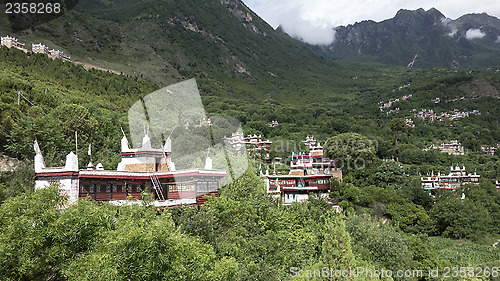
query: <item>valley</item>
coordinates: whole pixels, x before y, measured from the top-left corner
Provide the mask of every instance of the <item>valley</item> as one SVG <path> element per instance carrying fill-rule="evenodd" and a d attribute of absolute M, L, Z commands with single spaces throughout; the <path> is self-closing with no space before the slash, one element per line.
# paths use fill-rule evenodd
<path fill-rule="evenodd" d="M 395 18 L 379 23 L 368 21 L 337 28 L 337 42 L 327 47 L 307 45 L 270 26 L 240 0 L 139 0 L 82 0 L 70 12 L 47 23 L 14 33 L 0 16 L 0 35 L 9 35 L 26 44 L 26 51 L 4 46 L 0 47 L 0 228 L 0 275 L 13 280 L 292 280 L 290 268 L 313 272 L 326 267 L 337 270 L 360 267 L 373 270 L 430 269 L 460 267 L 487 268 L 491 274 L 499 267 L 500 251 L 497 246 L 500 233 L 500 148 L 500 75 L 495 37 L 500 35 L 497 19 L 484 14 L 467 15 L 453 21 L 443 21 L 444 15 L 436 10 L 400 10 Z M 151 151 L 129 150 L 127 141 L 134 137 L 129 113 L 134 106 L 163 106 L 147 100 L 149 95 L 194 77 L 199 91 L 204 118 L 169 129 L 170 134 L 143 146 L 161 156 L 166 137 L 172 137 L 173 148 L 216 146 L 215 135 L 235 146 L 247 147 L 248 162 L 244 174 L 229 168 L 224 172 L 233 177 L 230 184 L 223 185 L 196 207 L 154 208 L 155 191 L 141 188 L 153 181 L 154 171 L 145 176 L 136 171 L 116 169 L 122 161 L 143 167 L 132 158 Z M 78 190 L 78 203 L 68 204 L 58 190 L 67 178 L 65 157 L 75 151 L 76 174 L 85 176 L 86 185 Z M 71 62 L 30 51 L 31 45 L 40 43 L 71 57 Z M 129 187 L 137 200 L 118 207 L 97 198 L 125 198 Z M 213 169 L 209 152 L 191 157 L 197 168 Z M 153 185 L 169 192 L 190 191 L 192 176 L 176 186 Z M 167 108 L 163 114 L 179 120 L 192 113 L 179 112 L 178 108 Z M 44 175 L 34 173 L 34 156 L 43 154 Z M 294 189 L 321 186 L 323 195 L 299 193 Z M 482 39 L 467 40 L 467 32 L 474 28 L 486 34 Z M 228 153 L 212 156 L 215 165 L 230 163 Z M 35 190 L 35 182 L 42 179 L 53 185 Z M 241 125 L 242 131 L 232 135 L 228 130 Z M 321 174 L 332 168 L 335 179 Z M 100 174 L 98 189 L 91 179 Z M 139 141 L 149 134 L 149 124 Z M 102 164 L 94 171 L 90 162 Z M 408 280 L 401 276 L 386 280 Z M 161 161 L 154 167 L 161 173 Z"/>

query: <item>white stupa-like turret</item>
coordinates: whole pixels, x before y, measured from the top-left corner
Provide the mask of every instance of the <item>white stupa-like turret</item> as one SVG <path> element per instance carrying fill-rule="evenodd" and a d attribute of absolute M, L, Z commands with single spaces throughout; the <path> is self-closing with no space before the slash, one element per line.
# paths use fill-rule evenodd
<path fill-rule="evenodd" d="M 148 135 L 147 134 L 143 137 L 142 144 L 142 145 L 140 149 L 138 150 L 151 150 L 153 149 L 151 145 L 151 141 Z"/>
<path fill-rule="evenodd" d="M 121 152 L 129 152 L 131 151 L 129 145 L 128 141 L 125 135 L 124 135 L 122 139 L 121 140 Z"/>
<path fill-rule="evenodd" d="M 171 145 L 171 141 L 170 137 L 168 137 L 165 142 L 163 149 L 166 153 L 171 153 L 172 151 Z"/>
<path fill-rule="evenodd" d="M 207 156 L 205 163 L 205 165 L 204 169 L 208 170 L 212 170 L 213 166 L 212 168 L 212 160 L 211 158 Z"/>
<path fill-rule="evenodd" d="M 65 170 L 68 171 L 73 171 L 78 172 L 78 159 L 77 155 L 72 152 L 70 152 L 66 157 Z"/>
<path fill-rule="evenodd" d="M 35 157 L 34 158 L 35 173 L 41 172 L 42 170 L 46 168 L 44 161 L 44 159 L 37 141 L 36 139 L 34 142 Z"/>

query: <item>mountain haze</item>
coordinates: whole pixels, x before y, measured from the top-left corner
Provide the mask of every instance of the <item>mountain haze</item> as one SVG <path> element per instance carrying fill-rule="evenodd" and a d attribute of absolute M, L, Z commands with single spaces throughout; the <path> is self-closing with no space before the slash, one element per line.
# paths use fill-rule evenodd
<path fill-rule="evenodd" d="M 328 46 L 313 46 L 312 49 L 322 56 L 332 59 L 361 62 L 372 62 L 406 66 L 418 55 L 413 67 L 470 67 L 475 68 L 500 67 L 500 20 L 486 14 L 467 14 L 455 20 L 448 19 L 439 11 L 433 8 L 427 11 L 420 9 L 412 11 L 403 9 L 397 12 L 396 17 L 380 22 L 376 22 L 368 20 L 346 26 L 337 26 L 334 42 Z"/>

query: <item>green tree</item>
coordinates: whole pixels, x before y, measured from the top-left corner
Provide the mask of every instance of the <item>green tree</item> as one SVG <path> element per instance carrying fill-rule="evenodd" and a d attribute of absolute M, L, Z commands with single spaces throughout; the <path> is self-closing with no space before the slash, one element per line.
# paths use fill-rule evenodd
<path fill-rule="evenodd" d="M 37 139 L 48 166 L 55 157 L 59 158 L 61 153 L 66 150 L 66 147 L 63 134 L 58 129 L 58 123 L 47 116 L 34 118 L 25 116 L 19 119 L 7 136 L 7 141 L 6 150 L 22 159 L 33 159 L 35 153 L 33 149 L 34 140 Z"/>
<path fill-rule="evenodd" d="M 101 239 L 106 230 L 110 229 L 115 212 L 111 209 L 83 200 L 62 211 L 67 202 L 65 198 L 59 195 L 59 186 L 53 186 L 7 199 L 0 207 L 0 275 L 7 280 L 34 280 L 63 279 L 62 271 L 66 264 L 74 260 L 76 256 L 88 251 L 95 242 Z"/>
<path fill-rule="evenodd" d="M 334 217 L 330 216 L 326 219 L 325 224 L 324 239 L 322 245 L 321 259 L 330 270 L 343 270 L 355 267 L 355 259 L 351 247 L 350 236 L 346 229 L 345 224 L 338 216 Z"/>
<path fill-rule="evenodd" d="M 401 229 L 410 232 L 427 232 L 431 229 L 432 225 L 432 221 L 429 216 L 426 210 L 421 206 L 410 202 L 405 204 L 399 203 L 392 203 L 387 206 L 387 213 L 391 216 L 394 221 L 398 222 Z"/>
<path fill-rule="evenodd" d="M 165 212 L 157 217 L 153 209 L 144 209 L 138 206 L 132 206 L 128 211 L 124 206 L 120 211 L 120 215 L 114 229 L 109 231 L 104 234 L 100 243 L 95 243 L 95 249 L 80 256 L 65 266 L 64 274 L 72 280 L 129 280 L 133 279 L 152 280 L 205 280 L 212 267 L 215 255 L 212 247 L 202 242 L 198 239 L 189 237 L 177 231 L 169 213 Z"/>
<path fill-rule="evenodd" d="M 454 196 L 450 196 L 436 202 L 430 212 L 431 217 L 434 221 L 436 234 L 452 238 L 458 238 L 479 239 L 488 233 L 491 223 L 491 217 L 487 209 L 480 202 L 475 202 L 469 198 L 461 199 Z"/>
<path fill-rule="evenodd" d="M 398 137 L 398 133 L 403 132 L 407 130 L 407 127 L 403 119 L 399 118 L 394 118 L 390 123 L 390 128 L 393 133 L 395 145 L 395 149 L 394 150 L 396 157 L 396 162 L 400 163 L 399 162 L 399 152 Z"/>
<path fill-rule="evenodd" d="M 358 216 L 351 216 L 347 218 L 346 226 L 352 240 L 353 248 L 355 254 L 386 268 L 394 271 L 398 269 L 407 269 L 412 259 L 409 249 L 405 242 L 405 236 L 389 225 L 383 225 L 381 221 L 377 222 L 370 222 Z"/>
<path fill-rule="evenodd" d="M 460 141 L 464 147 L 474 151 L 480 151 L 480 144 L 476 137 L 472 132 L 468 131 L 464 131 L 464 133 L 462 133 L 460 137 Z"/>
<path fill-rule="evenodd" d="M 79 139 L 82 143 L 87 142 L 91 139 L 93 134 L 97 129 L 98 123 L 96 119 L 89 112 L 86 108 L 80 105 L 74 104 L 63 104 L 55 109 L 51 112 L 50 117 L 54 119 L 59 124 L 57 128 L 59 132 L 66 136 L 71 141 L 67 142 L 68 147 L 69 146 L 74 143 L 74 139 L 72 138 L 75 134 L 75 131 L 78 131 L 78 135 Z"/>
<path fill-rule="evenodd" d="M 34 184 L 35 180 L 34 171 L 32 163 L 28 162 L 16 168 L 13 172 L 0 174 L 0 181 L 5 183 L 0 187 L 2 196 L 0 196 L 0 203 L 4 201 L 6 198 L 18 196 L 24 193 L 34 192 Z"/>
<path fill-rule="evenodd" d="M 407 176 L 405 174 L 405 170 L 403 166 L 401 166 L 396 162 L 392 160 L 384 161 L 374 170 L 373 178 L 376 184 L 383 187 L 398 185 L 402 185 L 407 180 Z"/>
<path fill-rule="evenodd" d="M 356 133 L 344 133 L 328 139 L 324 146 L 325 156 L 336 160 L 337 166 L 342 168 L 343 173 L 348 174 L 349 170 L 358 169 L 363 169 L 367 166 L 370 166 L 374 161 L 377 147 L 377 143 L 371 140 L 366 137 Z"/>

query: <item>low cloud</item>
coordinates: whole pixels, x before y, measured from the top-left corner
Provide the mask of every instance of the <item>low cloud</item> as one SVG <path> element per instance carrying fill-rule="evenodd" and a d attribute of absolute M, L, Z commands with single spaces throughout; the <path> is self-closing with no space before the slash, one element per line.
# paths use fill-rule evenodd
<path fill-rule="evenodd" d="M 334 40 L 335 35 L 334 26 L 330 23 L 323 19 L 319 18 L 314 19 L 306 17 L 299 6 L 293 6 L 285 9 L 281 9 L 280 13 L 276 16 L 280 25 L 286 33 L 295 38 L 303 41 L 309 44 L 316 45 L 326 45 L 331 44 Z"/>
<path fill-rule="evenodd" d="M 466 33 L 466 38 L 469 40 L 478 39 L 483 38 L 486 34 L 481 32 L 481 30 L 479 29 L 468 29 Z"/>
<path fill-rule="evenodd" d="M 335 36 L 335 32 L 332 27 L 326 26 L 300 25 L 292 25 L 284 24 L 282 26 L 286 33 L 295 38 L 305 42 L 312 45 L 328 45 L 333 43 Z"/>
<path fill-rule="evenodd" d="M 398 10 L 402 8 L 413 10 L 420 8 L 427 10 L 434 7 L 450 18 L 454 19 L 468 13 L 479 13 L 486 12 L 491 15 L 500 16 L 500 6 L 493 0 L 478 0 L 474 1 L 466 0 L 442 1 L 429 0 L 415 1 L 391 0 L 334 0 L 313 0 L 309 1 L 297 0 L 242 0 L 247 5 L 272 26 L 276 28 L 280 26 L 290 35 L 311 44 L 328 44 L 334 41 L 334 27 L 351 24 L 365 20 L 380 21 L 394 17 Z M 455 36 L 457 31 L 455 26 L 449 23 L 449 36 Z M 442 24 L 447 25 L 447 20 Z"/>
<path fill-rule="evenodd" d="M 287 34 L 295 38 L 303 41 L 309 44 L 316 45 L 326 45 L 330 44 L 334 41 L 335 35 L 334 26 L 324 21 L 318 20 L 309 20 L 301 17 L 300 12 L 298 8 L 289 9 L 289 10 L 281 15 L 281 26 Z"/>
<path fill-rule="evenodd" d="M 451 19 L 449 18 L 443 18 L 441 21 L 442 25 L 449 31 L 448 36 L 452 37 L 456 35 L 458 31 L 457 27 L 453 24 Z"/>

